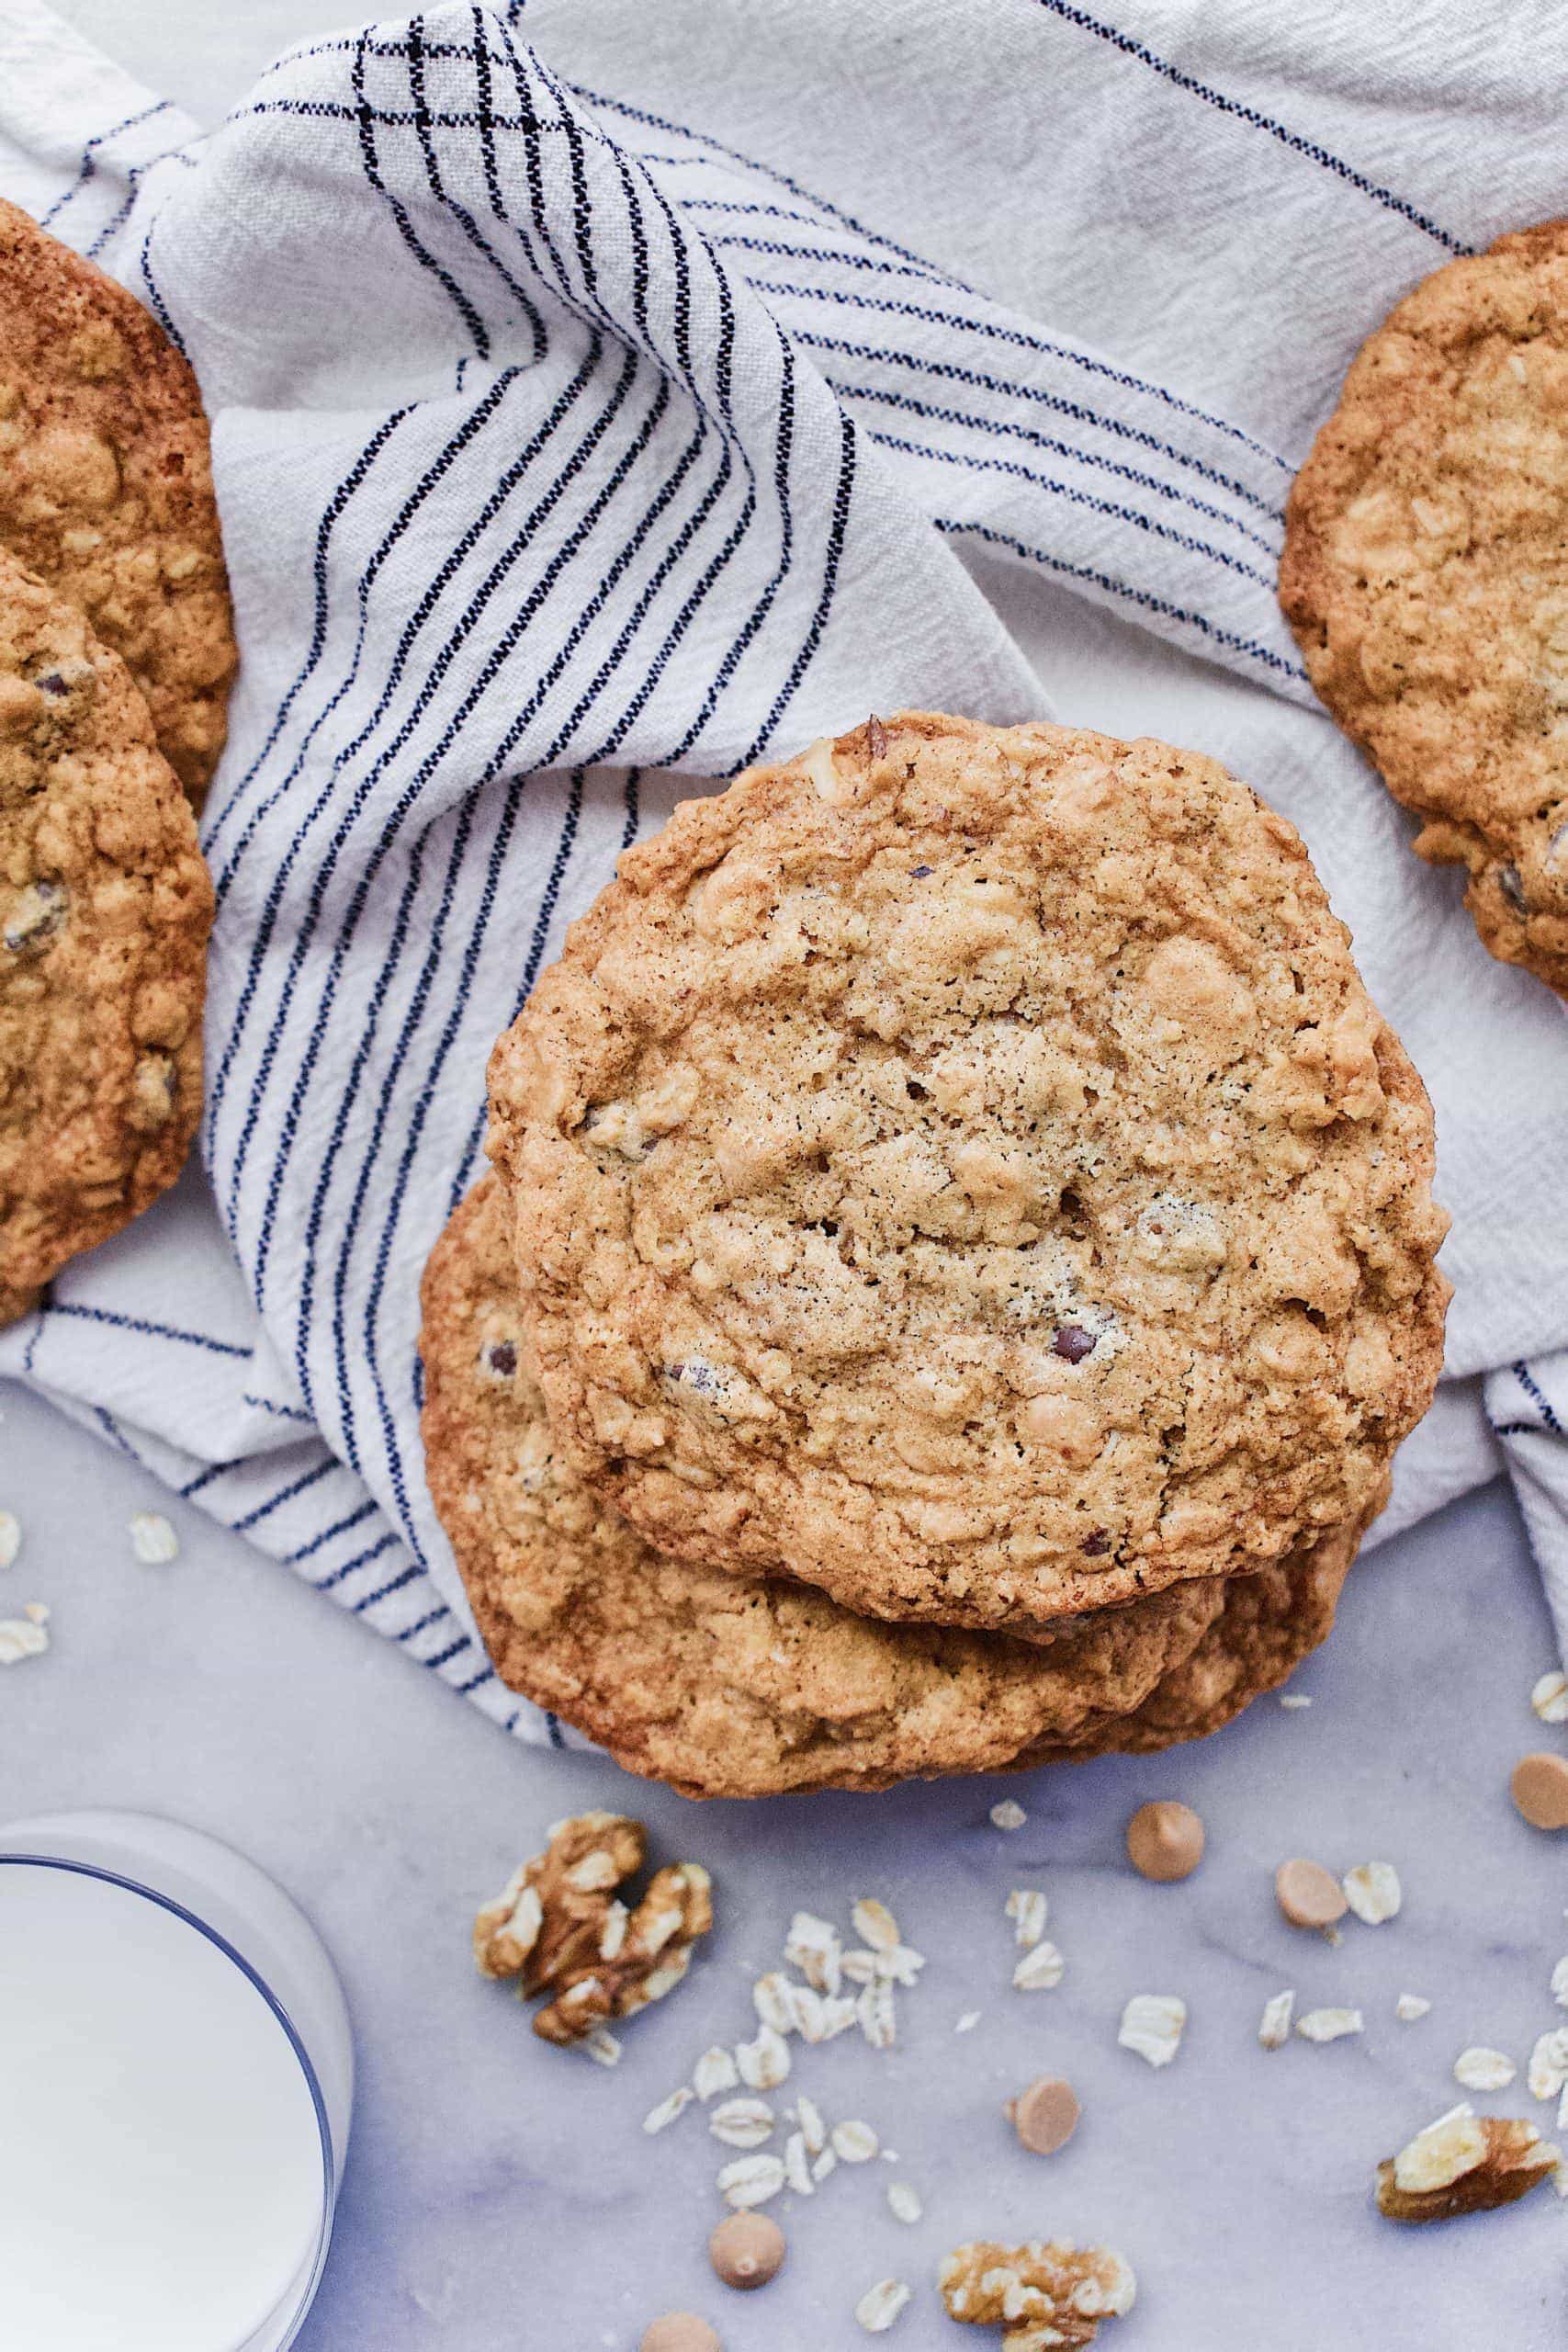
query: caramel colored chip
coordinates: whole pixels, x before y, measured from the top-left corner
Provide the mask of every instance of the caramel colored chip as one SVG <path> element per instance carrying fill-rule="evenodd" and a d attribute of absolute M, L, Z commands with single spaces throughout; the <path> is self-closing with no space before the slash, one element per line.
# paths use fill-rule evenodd
<path fill-rule="evenodd" d="M 1153 1801 L 1141 1806 L 1127 1824 L 1126 1847 L 1133 1867 L 1145 1879 L 1165 1883 L 1185 1880 L 1196 1870 L 1203 1855 L 1206 1836 L 1201 1819 L 1191 1808 L 1177 1801 Z"/>
<path fill-rule="evenodd" d="M 721 2339 L 708 2323 L 694 2313 L 677 2312 L 665 2314 L 654 2320 L 644 2332 L 639 2341 L 639 2352 L 722 2352 Z"/>
<path fill-rule="evenodd" d="M 726 2285 L 744 2291 L 766 2285 L 781 2268 L 787 2250 L 784 2233 L 773 2221 L 760 2212 L 739 2211 L 719 2222 L 711 2233 L 707 2246 L 715 2272 Z"/>
<path fill-rule="evenodd" d="M 1325 1868 L 1314 1861 L 1298 1858 L 1282 1862 L 1275 1873 L 1275 1891 L 1280 1913 L 1292 1926 L 1322 1930 L 1333 1927 L 1345 1914 L 1348 1906 L 1341 1884 Z"/>
<path fill-rule="evenodd" d="M 1071 2086 L 1065 2078 L 1049 2075 L 1039 2077 L 1006 2106 L 1005 2112 L 1013 2124 L 1021 2145 L 1033 2154 L 1053 2154 L 1065 2145 L 1076 2129 L 1082 2110 Z"/>
<path fill-rule="evenodd" d="M 1522 1818 L 1537 1829 L 1556 1830 L 1568 1827 L 1568 1760 L 1550 1751 L 1535 1751 L 1524 1757 L 1516 1767 L 1509 1783 L 1514 1803 Z"/>

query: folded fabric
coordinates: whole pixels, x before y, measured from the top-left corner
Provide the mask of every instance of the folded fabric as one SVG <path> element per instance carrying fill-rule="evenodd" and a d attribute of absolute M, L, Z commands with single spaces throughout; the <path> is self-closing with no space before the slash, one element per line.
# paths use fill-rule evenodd
<path fill-rule="evenodd" d="M 1155 730 L 1218 753 L 1299 824 L 1438 1109 L 1440 1194 L 1453 1212 L 1450 1385 L 1401 1460 L 1392 1530 L 1509 1463 L 1563 1634 L 1568 1625 L 1568 1244 L 1558 1197 L 1568 1154 L 1568 1027 L 1555 999 L 1480 951 L 1453 879 L 1413 859 L 1406 821 L 1314 702 L 1273 596 L 1283 496 L 1357 344 L 1411 282 L 1454 254 L 1562 207 L 1552 118 L 1567 70 L 1540 28 L 1478 28 L 1457 4 L 1382 27 L 1363 11 L 1119 5 L 1115 21 L 1052 0 L 798 6 L 780 19 L 694 0 L 447 8 L 301 48 L 209 135 L 130 84 L 30 0 L 0 0 L 0 187 L 124 278 L 191 357 L 207 401 L 243 658 L 229 745 L 203 823 L 220 902 L 211 961 L 204 1191 L 197 1182 L 61 1279 L 38 1314 L 0 1336 L 0 1366 L 62 1401 L 530 1737 L 548 1728 L 490 1676 L 423 1487 L 418 1435 L 417 1276 L 447 1212 L 481 1167 L 485 1056 L 624 844 L 658 823 L 683 785 L 905 704 Z"/>

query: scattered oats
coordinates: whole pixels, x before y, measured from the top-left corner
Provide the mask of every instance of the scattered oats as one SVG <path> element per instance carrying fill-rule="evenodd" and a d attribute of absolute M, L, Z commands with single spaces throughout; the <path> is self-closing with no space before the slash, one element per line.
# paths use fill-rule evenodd
<path fill-rule="evenodd" d="M 840 1995 L 823 1998 L 823 2040 L 829 2041 L 856 2025 L 859 2015 L 859 2003 L 849 1996 Z"/>
<path fill-rule="evenodd" d="M 1544 2099 L 1558 2097 L 1568 2085 L 1568 2027 L 1548 2030 L 1540 2036 L 1534 2044 L 1527 2073 L 1528 2086 L 1534 2098 Z"/>
<path fill-rule="evenodd" d="M 867 2290 L 854 2307 L 854 2316 L 863 2329 L 869 2333 L 882 2333 L 891 2328 L 910 2301 L 911 2290 L 905 2282 L 885 2278 Z"/>
<path fill-rule="evenodd" d="M 895 2218 L 907 2225 L 915 2225 L 922 2219 L 923 2204 L 912 2184 L 898 2179 L 888 2185 L 886 2193 L 888 2205 Z"/>
<path fill-rule="evenodd" d="M 1559 1669 L 1542 1675 L 1531 1689 L 1530 1701 L 1533 1710 L 1543 1722 L 1556 1724 L 1568 1722 L 1568 1676 Z"/>
<path fill-rule="evenodd" d="M 1014 1988 L 1025 1992 L 1054 1988 L 1061 1983 L 1065 1969 L 1065 1960 L 1057 1945 L 1047 1939 L 1037 1943 L 1016 1963 L 1011 1981 Z"/>
<path fill-rule="evenodd" d="M 752 1986 L 753 2006 L 759 2020 L 782 2035 L 795 2030 L 796 2021 L 793 1996 L 798 1989 L 781 1972 L 771 1972 L 759 1978 Z"/>
<path fill-rule="evenodd" d="M 694 2074 L 694 2086 L 698 2098 L 705 2102 L 720 2092 L 735 2088 L 739 2079 L 730 2051 L 721 2046 L 714 2045 L 705 2052 L 696 2063 Z"/>
<path fill-rule="evenodd" d="M 1038 1944 L 1043 1936 L 1048 1916 L 1048 1902 L 1044 1892 L 1035 1889 L 1015 1889 L 1008 1895 L 1005 1914 L 1015 1923 L 1015 1941 L 1019 1946 L 1027 1948 Z"/>
<path fill-rule="evenodd" d="M 856 2013 L 863 2035 L 872 2047 L 884 2050 L 892 2048 L 896 2042 L 897 2031 L 894 1995 L 891 1983 L 878 1979 L 863 1990 L 856 2002 Z"/>
<path fill-rule="evenodd" d="M 989 1819 L 995 1827 L 1005 1832 L 1016 1831 L 1025 1825 L 1029 1816 L 1024 1808 L 1014 1800 L 1006 1798 L 990 1807 Z"/>
<path fill-rule="evenodd" d="M 785 2144 L 784 2160 L 787 2186 L 797 2195 L 814 2195 L 816 2184 L 813 2178 L 804 2133 L 798 2130 L 788 2135 Z"/>
<path fill-rule="evenodd" d="M 1404 2022 L 1416 2021 L 1427 2014 L 1432 2007 L 1430 2001 L 1425 1997 L 1403 1991 L 1397 1997 L 1395 2005 L 1395 2016 L 1398 2020 Z"/>
<path fill-rule="evenodd" d="M 1307 1694 L 1286 1692 L 1280 1695 L 1279 1703 L 1281 1708 L 1288 1711 L 1304 1711 L 1313 1705 L 1313 1697 Z"/>
<path fill-rule="evenodd" d="M 801 2131 L 807 2149 L 813 2155 L 818 2154 L 827 2143 L 827 2130 L 819 2109 L 810 2098 L 803 2094 L 799 2098 L 793 2111 L 795 2119 Z"/>
<path fill-rule="evenodd" d="M 784 2188 L 786 2177 L 784 2163 L 772 2154 L 745 2155 L 720 2169 L 716 2182 L 727 2203 L 736 2210 L 746 2210 L 764 2204 Z"/>
<path fill-rule="evenodd" d="M 173 1526 L 166 1517 L 158 1512 L 142 1511 L 133 1514 L 130 1522 L 130 1535 L 135 1558 L 143 1565 L 166 1565 L 177 1557 L 179 1551 L 178 1538 Z"/>
<path fill-rule="evenodd" d="M 1551 1979 L 1551 1990 L 1557 2005 L 1568 2008 L 1568 1955 L 1564 1955 L 1554 1966 Z"/>
<path fill-rule="evenodd" d="M 27 1658 L 43 1654 L 50 1646 L 50 1639 L 43 1623 L 32 1617 L 29 1612 L 19 1618 L 0 1619 L 0 1665 L 11 1666 Z"/>
<path fill-rule="evenodd" d="M 1345 1874 L 1342 1884 L 1346 1899 L 1357 1917 L 1367 1924 L 1382 1924 L 1398 1915 L 1402 1903 L 1402 1889 L 1397 1873 L 1390 1863 L 1374 1861 L 1356 1867 Z"/>
<path fill-rule="evenodd" d="M 1461 2052 L 1453 2066 L 1453 2078 L 1462 2088 L 1481 2092 L 1496 2091 L 1507 2086 L 1517 2073 L 1514 2062 L 1500 2051 L 1483 2046 L 1472 2046 Z"/>
<path fill-rule="evenodd" d="M 827 2145 L 814 2158 L 812 2165 L 812 2177 L 818 2186 L 837 2169 L 838 2158 L 831 2145 Z"/>
<path fill-rule="evenodd" d="M 1292 1989 L 1286 1989 L 1270 1997 L 1264 2007 L 1258 2034 L 1258 2042 L 1266 2050 L 1277 2049 L 1284 2045 L 1290 2035 L 1293 2007 L 1294 1995 Z"/>
<path fill-rule="evenodd" d="M 618 2039 L 604 2027 L 599 2025 L 579 2044 L 586 2056 L 602 2066 L 614 2067 L 619 2064 L 622 2053 L 622 2045 Z"/>
<path fill-rule="evenodd" d="M 902 1942 L 897 1923 L 888 1908 L 875 1898 L 862 1898 L 855 1903 L 852 1911 L 852 1923 L 863 1944 L 877 1951 L 891 1951 Z"/>
<path fill-rule="evenodd" d="M 915 1949 L 900 1943 L 889 1951 L 877 1952 L 875 1956 L 875 1972 L 877 1975 L 908 1988 L 914 1987 L 926 1962 L 926 1956 Z"/>
<path fill-rule="evenodd" d="M 0 1568 L 10 1567 L 17 1558 L 21 1544 L 21 1525 L 16 1515 L 8 1510 L 0 1510 Z"/>
<path fill-rule="evenodd" d="M 710 2111 L 708 2127 L 712 2135 L 725 2144 L 742 2150 L 760 2147 L 771 2137 L 774 2125 L 774 2112 L 764 2099 L 741 2096 L 727 2099 Z"/>
<path fill-rule="evenodd" d="M 798 2031 L 805 2041 L 815 2045 L 826 2039 L 826 2005 L 823 1996 L 808 1986 L 791 1983 L 788 1986 L 788 2012 L 790 2027 Z"/>
<path fill-rule="evenodd" d="M 954 2030 L 955 2033 L 965 2034 L 975 2030 L 981 2020 L 983 2013 L 976 2010 L 970 2010 L 963 2013 L 955 2022 Z"/>
<path fill-rule="evenodd" d="M 740 2079 L 750 2090 L 766 2091 L 775 2087 L 786 2079 L 791 2070 L 791 2059 L 787 2042 L 773 2028 L 764 2023 L 752 2041 L 737 2045 L 734 2054 Z"/>
<path fill-rule="evenodd" d="M 1299 2035 L 1315 2043 L 1325 2043 L 1348 2036 L 1361 2033 L 1364 2022 L 1361 2010 L 1337 2007 L 1326 2007 L 1309 2011 L 1297 2021 L 1296 2030 Z"/>
<path fill-rule="evenodd" d="M 871 2161 L 877 2156 L 880 2147 L 878 2136 L 869 2125 L 860 2120 L 852 2120 L 836 2124 L 831 2131 L 831 2144 L 839 2158 L 846 2164 L 856 2165 Z"/>
<path fill-rule="evenodd" d="M 851 1983 L 863 1985 L 872 1983 L 876 1975 L 876 1954 L 871 1951 L 851 1950 L 842 1956 L 842 1976 Z"/>
<path fill-rule="evenodd" d="M 651 2136 L 663 2131 L 679 2117 L 694 2099 L 694 2092 L 687 2086 L 682 2085 L 645 2116 L 642 2127 L 644 2133 Z"/>
<path fill-rule="evenodd" d="M 1558 2163 L 1554 2167 L 1551 2177 L 1552 2186 L 1558 2197 L 1562 2199 L 1568 2199 L 1568 2159 Z"/>
<path fill-rule="evenodd" d="M 1568 2086 L 1566 2086 L 1560 2097 L 1556 2122 L 1558 2131 L 1568 2130 Z"/>
<path fill-rule="evenodd" d="M 1118 2036 L 1118 2044 L 1143 2057 L 1153 2067 L 1164 2067 L 1176 2056 L 1187 2020 L 1186 2004 L 1178 1996 L 1144 1994 L 1131 1997 L 1124 2007 Z"/>
<path fill-rule="evenodd" d="M 803 1910 L 794 1916 L 783 1955 L 787 1963 L 798 1969 L 814 1989 L 834 1996 L 840 1992 L 841 1960 L 840 1938 L 831 1924 Z"/>

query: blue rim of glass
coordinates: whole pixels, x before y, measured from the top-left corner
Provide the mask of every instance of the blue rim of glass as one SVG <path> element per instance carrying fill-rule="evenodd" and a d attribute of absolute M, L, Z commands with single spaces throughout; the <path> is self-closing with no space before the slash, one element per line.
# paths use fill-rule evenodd
<path fill-rule="evenodd" d="M 329 2248 L 335 2206 L 336 2170 L 327 2106 L 314 2065 L 288 2010 L 255 1967 L 224 1936 L 185 1905 L 153 1887 L 107 1867 L 48 1854 L 0 1853 L 0 1867 L 45 1867 L 96 1879 L 147 1899 L 198 1932 L 239 1970 L 266 2005 L 291 2047 L 309 2091 L 317 2124 L 322 2164 L 322 2207 L 316 2244 L 300 2299 L 285 2323 L 285 2333 L 276 2339 L 276 2352 L 286 2352 L 295 2341 L 318 2291 Z M 281 2301 L 234 2351 L 245 2352 L 263 2328 L 270 2325 L 284 2307 Z"/>

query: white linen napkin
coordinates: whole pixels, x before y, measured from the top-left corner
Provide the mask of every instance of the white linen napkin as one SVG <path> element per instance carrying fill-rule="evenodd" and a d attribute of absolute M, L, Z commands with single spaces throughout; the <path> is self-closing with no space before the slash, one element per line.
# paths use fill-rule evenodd
<path fill-rule="evenodd" d="M 418 1435 L 417 1279 L 444 1216 L 480 1169 L 486 1052 L 626 843 L 663 819 L 682 774 L 713 777 L 901 704 L 1150 729 L 1217 752 L 1301 826 L 1380 1000 L 1433 1091 L 1456 1296 L 1439 1406 L 1402 1453 L 1388 1533 L 1508 1464 L 1562 1634 L 1568 1634 L 1568 1024 L 1543 987 L 1487 959 L 1449 876 L 1410 855 L 1407 822 L 1315 703 L 1273 598 L 1283 495 L 1357 345 L 1403 290 L 1444 259 L 1564 207 L 1560 116 L 1568 68 L 1546 25 L 1481 28 L 1458 0 L 1420 0 L 1386 24 L 1349 6 L 1104 0 L 1112 16 L 1048 0 L 798 2 L 781 14 L 739 0 L 539 0 L 526 7 L 457 6 L 306 44 L 208 135 L 90 51 L 34 0 L 0 0 L 0 187 L 124 278 L 191 357 L 206 398 L 243 659 L 229 745 L 203 823 L 220 905 L 210 965 L 204 1187 L 195 1179 L 123 1237 L 62 1273 L 39 1312 L 0 1336 L 0 1371 L 28 1380 L 375 1625 L 525 1737 L 553 1731 L 490 1675 L 423 1487 Z"/>

